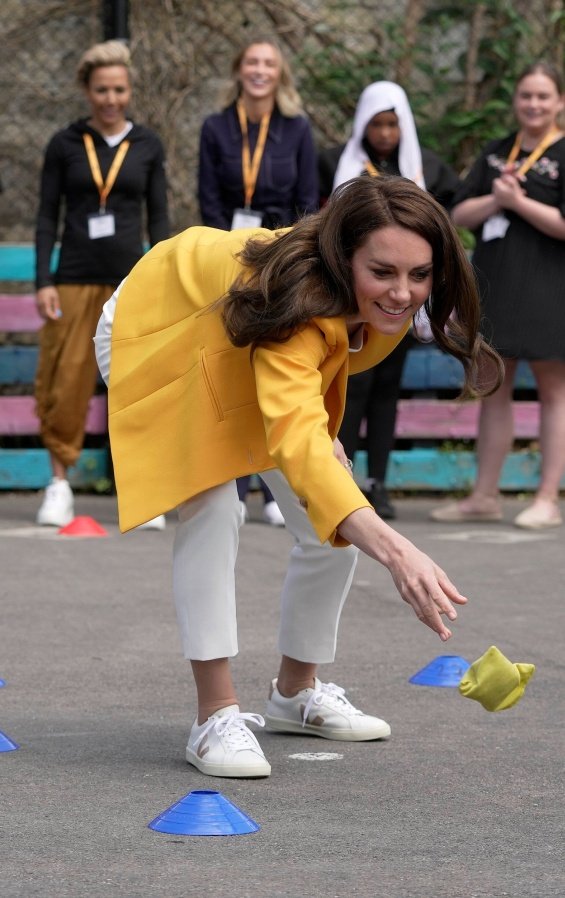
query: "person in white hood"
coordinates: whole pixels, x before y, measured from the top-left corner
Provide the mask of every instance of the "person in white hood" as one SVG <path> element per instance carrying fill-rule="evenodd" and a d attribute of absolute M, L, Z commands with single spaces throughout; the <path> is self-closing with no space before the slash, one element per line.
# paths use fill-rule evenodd
<path fill-rule="evenodd" d="M 323 151 L 318 155 L 321 203 L 341 184 L 364 173 L 371 177 L 400 176 L 409 179 L 428 192 L 448 210 L 460 181 L 453 169 L 431 151 L 420 146 L 414 119 L 406 93 L 400 85 L 387 81 L 378 81 L 366 87 L 359 98 L 353 122 L 352 135 L 347 144 Z M 405 356 L 413 338 L 409 334 L 382 364 L 371 370 L 349 378 L 345 415 L 339 435 L 349 457 L 353 458 L 358 445 L 361 420 L 366 417 L 368 468 L 364 491 L 380 516 L 390 520 L 397 515 L 385 487 L 388 458 L 393 445 L 397 405 Z M 418 322 L 416 330 L 420 339 L 430 338 L 425 319 Z"/>

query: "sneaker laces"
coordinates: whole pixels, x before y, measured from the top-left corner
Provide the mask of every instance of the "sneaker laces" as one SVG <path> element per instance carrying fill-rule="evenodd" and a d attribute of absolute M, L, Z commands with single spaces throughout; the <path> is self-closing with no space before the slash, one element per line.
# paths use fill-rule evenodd
<path fill-rule="evenodd" d="M 344 712 L 349 716 L 359 715 L 363 715 L 362 711 L 354 707 L 345 695 L 345 689 L 333 683 L 321 683 L 318 687 L 314 688 L 304 708 L 302 727 L 306 725 L 309 713 L 313 706 L 319 706 L 325 703 Z"/>
<path fill-rule="evenodd" d="M 250 742 L 257 743 L 254 735 L 244 722 L 249 721 L 261 727 L 265 727 L 265 720 L 260 714 L 235 711 L 220 717 L 211 717 L 205 725 L 194 746 L 197 749 L 204 737 L 213 729 L 218 737 L 224 736 L 229 747 L 236 750 L 248 747 Z"/>

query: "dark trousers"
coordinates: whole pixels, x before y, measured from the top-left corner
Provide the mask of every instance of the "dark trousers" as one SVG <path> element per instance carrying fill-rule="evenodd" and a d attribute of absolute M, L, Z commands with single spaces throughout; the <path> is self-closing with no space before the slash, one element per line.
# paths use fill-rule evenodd
<path fill-rule="evenodd" d="M 250 488 L 251 475 L 243 477 L 237 478 L 236 482 L 239 499 L 244 502 Z M 264 499 L 265 504 L 271 501 L 274 501 L 274 496 L 262 479 L 259 477 L 260 486 Z"/>
<path fill-rule="evenodd" d="M 394 443 L 396 413 L 403 367 L 407 352 L 413 340 L 408 335 L 383 362 L 364 372 L 349 377 L 344 418 L 338 435 L 348 457 L 352 459 L 358 447 L 361 421 L 365 416 L 367 423 L 367 436 L 366 443 L 368 459 L 368 477 L 381 482 L 385 481 L 388 458 Z"/>

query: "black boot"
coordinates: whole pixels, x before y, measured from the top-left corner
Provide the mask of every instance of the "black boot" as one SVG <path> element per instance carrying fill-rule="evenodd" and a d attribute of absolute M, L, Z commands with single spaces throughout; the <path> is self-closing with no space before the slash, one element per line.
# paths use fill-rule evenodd
<path fill-rule="evenodd" d="M 382 518 L 386 520 L 391 520 L 396 518 L 396 512 L 395 508 L 391 503 L 386 489 L 383 483 L 376 480 L 370 490 L 364 493 L 375 509 L 376 513 Z"/>

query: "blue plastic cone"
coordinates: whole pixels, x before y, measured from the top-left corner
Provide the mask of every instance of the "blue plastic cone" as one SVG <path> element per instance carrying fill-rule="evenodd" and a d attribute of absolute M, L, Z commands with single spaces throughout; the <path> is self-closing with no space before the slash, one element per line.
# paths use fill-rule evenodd
<path fill-rule="evenodd" d="M 418 672 L 409 679 L 410 683 L 418 685 L 444 687 L 457 687 L 465 673 L 471 665 L 467 660 L 459 656 L 443 655 L 445 656 L 439 656 Z"/>
<path fill-rule="evenodd" d="M 158 832 L 194 836 L 223 836 L 249 834 L 259 830 L 260 826 L 221 794 L 212 790 L 196 790 L 189 793 L 149 823 L 148 827 Z"/>
<path fill-rule="evenodd" d="M 16 750 L 20 747 L 10 739 L 4 734 L 0 731 L 0 752 L 7 752 Z"/>

